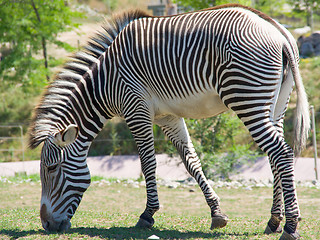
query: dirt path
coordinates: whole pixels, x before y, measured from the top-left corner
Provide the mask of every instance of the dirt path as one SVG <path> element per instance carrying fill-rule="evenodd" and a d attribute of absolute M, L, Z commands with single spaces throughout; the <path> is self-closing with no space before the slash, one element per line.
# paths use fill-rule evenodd
<path fill-rule="evenodd" d="M 140 162 L 138 156 L 134 155 L 128 156 L 110 156 L 90 157 L 86 160 L 92 176 L 98 176 L 122 178 L 131 178 L 136 179 L 141 176 Z M 190 176 L 186 171 L 184 166 L 181 162 L 180 158 L 170 158 L 164 154 L 160 154 L 156 156 L 158 165 L 157 168 L 157 176 L 162 179 L 171 180 L 184 180 Z M 260 158 L 256 163 L 251 166 L 246 166 L 240 169 L 238 174 L 234 175 L 232 179 L 246 179 L 267 180 L 271 180 L 273 179 L 267 158 Z M 24 162 L 0 163 L 0 176 L 13 176 L 18 172 L 23 172 L 30 174 L 39 173 L 40 161 L 27 161 Z M 314 158 L 297 158 L 295 166 L 296 181 L 310 181 L 315 180 L 314 162 Z M 320 159 L 318 159 L 318 176 L 320 173 Z"/>

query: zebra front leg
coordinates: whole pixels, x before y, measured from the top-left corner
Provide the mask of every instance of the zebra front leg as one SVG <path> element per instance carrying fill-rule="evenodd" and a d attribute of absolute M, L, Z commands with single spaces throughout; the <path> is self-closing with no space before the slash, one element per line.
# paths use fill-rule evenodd
<path fill-rule="evenodd" d="M 145 156 L 145 154 L 149 152 L 145 150 L 142 150 L 142 153 L 139 149 L 139 155 L 140 155 L 142 171 L 145 178 L 146 184 L 147 198 L 147 202 L 145 211 L 141 214 L 138 222 L 135 227 L 147 228 L 151 228 L 154 224 L 154 220 L 153 216 L 155 212 L 159 210 L 159 203 L 157 190 L 156 175 L 155 173 L 156 169 L 156 162 L 155 158 L 154 153 L 150 154 L 153 156 Z M 151 145 L 147 144 L 145 145 L 149 146 Z M 139 145 L 141 144 L 136 143 Z"/>
<path fill-rule="evenodd" d="M 170 139 L 175 146 L 179 153 L 187 170 L 191 176 L 195 178 L 199 185 L 211 210 L 211 214 L 212 220 L 211 229 L 221 228 L 227 225 L 228 219 L 227 215 L 223 214 L 220 209 L 219 198 L 210 185 L 207 180 L 202 170 L 201 164 L 190 138 L 183 118 L 179 118 L 174 116 L 167 116 L 155 122 L 161 127 L 164 132 Z"/>
<path fill-rule="evenodd" d="M 141 163 L 142 171 L 145 178 L 146 184 L 147 198 L 147 202 L 145 211 L 141 214 L 138 222 L 135 227 L 150 228 L 154 225 L 154 220 L 153 216 L 155 212 L 159 210 L 159 203 L 157 190 L 156 175 L 155 173 L 156 169 L 156 160 L 154 155 L 154 150 L 151 150 L 153 153 L 148 152 L 148 149 L 142 150 L 142 148 L 139 152 Z M 149 144 L 143 143 L 143 145 L 150 146 Z M 141 146 L 141 142 L 136 144 Z"/>
<path fill-rule="evenodd" d="M 134 137 L 138 150 L 140 158 L 142 172 L 145 178 L 146 183 L 147 201 L 145 211 L 141 215 L 136 227 L 149 228 L 153 227 L 154 221 L 153 216 L 156 211 L 159 210 L 159 203 L 157 190 L 156 175 L 156 163 L 154 145 L 154 139 L 153 134 L 152 123 L 150 117 L 146 111 L 139 111 L 137 110 L 131 114 L 131 116 L 126 117 L 126 121 L 129 128 Z"/>

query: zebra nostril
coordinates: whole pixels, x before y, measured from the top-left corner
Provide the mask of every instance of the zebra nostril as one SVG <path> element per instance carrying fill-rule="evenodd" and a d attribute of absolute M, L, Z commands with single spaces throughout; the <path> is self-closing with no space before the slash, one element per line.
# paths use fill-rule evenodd
<path fill-rule="evenodd" d="M 45 204 L 42 204 L 40 211 L 40 217 L 43 221 L 47 222 L 48 217 L 47 208 Z"/>
<path fill-rule="evenodd" d="M 50 226 L 50 224 L 48 220 L 49 218 L 46 205 L 44 204 L 42 204 L 41 207 L 40 212 L 40 216 L 43 228 L 48 231 Z"/>
<path fill-rule="evenodd" d="M 46 221 L 42 222 L 43 229 L 44 228 L 47 232 L 49 230 L 50 224 L 48 221 Z"/>

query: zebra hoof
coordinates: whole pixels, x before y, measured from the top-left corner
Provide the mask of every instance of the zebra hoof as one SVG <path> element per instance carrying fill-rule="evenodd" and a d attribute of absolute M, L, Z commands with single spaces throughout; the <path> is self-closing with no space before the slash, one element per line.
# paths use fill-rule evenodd
<path fill-rule="evenodd" d="M 271 217 L 267 224 L 267 226 L 264 232 L 264 234 L 268 234 L 269 236 L 269 234 L 280 233 L 282 232 L 282 229 L 280 225 L 281 221 L 284 218 L 281 216 L 271 215 Z"/>
<path fill-rule="evenodd" d="M 279 240 L 295 240 L 300 239 L 300 236 L 298 232 L 297 231 L 293 233 L 290 234 L 285 231 L 283 231 L 283 234 L 281 236 Z"/>
<path fill-rule="evenodd" d="M 268 224 L 264 232 L 264 234 L 270 235 L 269 234 L 281 233 L 282 231 L 282 229 L 280 225 L 273 231 L 269 226 Z"/>
<path fill-rule="evenodd" d="M 151 218 L 151 222 L 150 222 L 147 220 L 140 217 L 138 222 L 135 226 L 135 227 L 142 228 L 150 228 L 152 227 L 154 223 L 154 220 L 155 219 Z"/>
<path fill-rule="evenodd" d="M 211 230 L 219 228 L 222 228 L 226 226 L 228 221 L 229 220 L 227 215 L 223 214 L 215 214 L 217 215 L 213 215 L 212 218 Z"/>

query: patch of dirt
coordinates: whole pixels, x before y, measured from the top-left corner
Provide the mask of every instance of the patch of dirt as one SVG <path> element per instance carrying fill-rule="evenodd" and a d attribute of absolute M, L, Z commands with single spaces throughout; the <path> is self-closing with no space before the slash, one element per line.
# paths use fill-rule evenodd
<path fill-rule="evenodd" d="M 79 49 L 84 46 L 88 42 L 89 38 L 94 36 L 96 32 L 101 30 L 102 22 L 97 22 L 95 23 L 87 23 L 83 24 L 78 28 L 68 32 L 64 32 L 59 34 L 58 39 L 60 41 L 65 42 L 78 49 Z M 72 55 L 72 53 L 68 52 L 62 48 L 58 48 L 56 45 L 50 44 L 48 47 L 48 54 L 56 58 L 66 58 Z"/>

